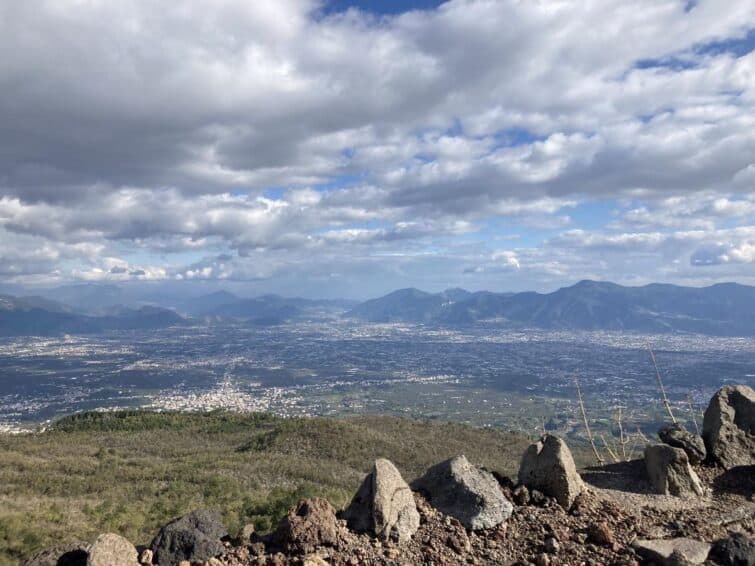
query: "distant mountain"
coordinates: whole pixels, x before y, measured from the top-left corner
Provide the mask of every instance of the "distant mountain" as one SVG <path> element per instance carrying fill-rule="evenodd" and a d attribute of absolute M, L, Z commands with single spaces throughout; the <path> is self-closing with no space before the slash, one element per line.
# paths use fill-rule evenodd
<path fill-rule="evenodd" d="M 111 310 L 109 314 L 102 316 L 90 316 L 77 313 L 64 305 L 38 297 L 14 297 L 3 295 L 0 299 L 0 336 L 50 335 L 67 334 L 82 334 L 95 333 L 112 330 L 143 330 L 167 327 L 184 322 L 183 318 L 171 310 L 155 307 L 144 307 L 136 309 L 120 308 Z"/>
<path fill-rule="evenodd" d="M 585 330 L 621 330 L 643 332 L 681 332 L 717 335 L 755 335 L 755 287 L 726 283 L 703 288 L 696 288 L 659 284 L 653 284 L 642 287 L 628 287 L 606 282 L 583 281 L 547 294 L 531 292 L 517 293 L 427 293 L 414 289 L 405 289 L 360 304 L 344 316 L 374 322 L 405 322 L 454 325 L 493 320 L 508 326 Z"/>

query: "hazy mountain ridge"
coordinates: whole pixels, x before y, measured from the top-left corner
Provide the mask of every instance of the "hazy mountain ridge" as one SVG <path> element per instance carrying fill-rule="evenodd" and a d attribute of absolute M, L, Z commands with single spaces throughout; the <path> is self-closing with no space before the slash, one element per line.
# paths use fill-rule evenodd
<path fill-rule="evenodd" d="M 627 287 L 607 282 L 583 281 L 547 294 L 531 292 L 513 293 L 494 293 L 485 291 L 454 295 L 461 300 L 451 300 L 447 292 L 433 294 L 413 289 L 402 290 L 362 303 L 347 313 L 348 317 L 373 322 L 401 322 L 454 325 L 493 320 L 509 325 L 553 329 L 592 330 L 620 330 L 650 332 L 688 332 L 717 335 L 755 335 L 755 288 L 733 283 L 724 283 L 702 288 L 655 284 L 639 287 Z"/>
<path fill-rule="evenodd" d="M 413 288 L 401 289 L 384 296 L 357 304 L 348 301 L 293 298 L 270 294 L 251 298 L 241 297 L 227 291 L 173 300 L 156 294 L 152 301 L 133 296 L 115 286 L 86 285 L 62 287 L 59 298 L 52 290 L 42 296 L 22 296 L 0 295 L 0 335 L 87 333 L 116 329 L 152 329 L 180 323 L 186 318 L 234 320 L 254 325 L 273 325 L 299 321 L 330 320 L 337 316 L 375 323 L 399 322 L 432 325 L 459 325 L 489 322 L 510 327 L 574 330 L 607 330 L 655 333 L 678 332 L 725 336 L 754 336 L 755 330 L 755 287 L 726 282 L 701 288 L 660 284 L 632 287 L 586 280 L 550 293 L 524 292 L 517 293 L 473 292 L 455 288 L 438 293 L 430 293 Z"/>
<path fill-rule="evenodd" d="M 159 307 L 147 306 L 134 309 L 123 307 L 113 308 L 105 315 L 93 316 L 74 311 L 71 307 L 36 297 L 12 297 L 4 294 L 0 299 L 0 336 L 53 335 L 68 333 L 73 334 L 87 334 L 113 330 L 144 330 L 162 328 L 182 323 L 186 320 L 172 310 Z"/>

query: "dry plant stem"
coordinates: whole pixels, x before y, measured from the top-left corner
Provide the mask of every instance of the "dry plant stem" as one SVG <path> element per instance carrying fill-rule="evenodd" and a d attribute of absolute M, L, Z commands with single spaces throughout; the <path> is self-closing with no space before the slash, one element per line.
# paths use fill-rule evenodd
<path fill-rule="evenodd" d="M 606 440 L 603 434 L 599 435 L 603 443 L 606 450 L 613 460 L 616 463 L 620 462 L 620 460 L 617 454 L 611 447 Z"/>
<path fill-rule="evenodd" d="M 696 434 L 700 435 L 700 431 L 695 414 L 695 410 L 693 405 L 692 398 L 691 394 L 687 394 L 687 401 L 689 408 L 690 415 L 692 419 L 696 433 Z"/>
<path fill-rule="evenodd" d="M 622 455 L 623 461 L 628 461 L 627 455 L 626 446 L 629 440 L 625 435 L 623 427 L 622 418 L 622 407 L 618 406 L 617 415 L 616 419 L 619 432 L 619 439 Z"/>
<path fill-rule="evenodd" d="M 600 465 L 604 464 L 604 460 L 598 452 L 587 418 L 582 396 L 581 390 L 578 379 L 577 380 L 576 375 L 574 379 L 578 397 L 578 401 L 586 432 L 594 454 L 597 461 Z"/>
<path fill-rule="evenodd" d="M 656 374 L 657 381 L 661 392 L 663 403 L 673 423 L 676 424 L 676 419 L 673 414 L 670 403 L 666 394 L 665 390 L 655 357 L 654 353 L 649 344 L 648 349 Z"/>

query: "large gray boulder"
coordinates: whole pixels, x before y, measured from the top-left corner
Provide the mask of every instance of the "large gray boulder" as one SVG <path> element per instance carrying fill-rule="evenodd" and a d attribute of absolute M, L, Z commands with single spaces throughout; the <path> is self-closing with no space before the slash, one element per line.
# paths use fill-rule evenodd
<path fill-rule="evenodd" d="M 461 455 L 438 464 L 428 469 L 424 475 L 413 483 L 414 488 L 426 494 L 431 505 L 443 513 L 459 520 L 465 528 L 472 530 L 493 528 L 508 519 L 513 511 L 513 505 L 506 499 L 496 479 L 491 473 L 477 468 L 470 463 L 465 456 Z"/>
<path fill-rule="evenodd" d="M 554 435 L 546 434 L 537 442 L 528 447 L 522 458 L 518 475 L 519 483 L 555 498 L 562 507 L 570 508 L 577 496 L 584 490 L 584 484 L 578 473 L 571 453 L 565 442 Z"/>
<path fill-rule="evenodd" d="M 203 510 L 197 510 L 171 522 L 161 528 L 151 545 L 154 555 L 154 562 L 162 566 L 176 566 L 180 561 L 203 562 L 224 552 L 224 547 L 220 539 L 228 535 L 227 531 L 218 512 Z"/>
<path fill-rule="evenodd" d="M 703 426 L 703 436 L 709 457 L 727 469 L 738 466 L 755 464 L 755 391 L 750 387 L 743 385 L 729 385 L 723 387 L 713 396 L 708 407 L 705 412 Z"/>
<path fill-rule="evenodd" d="M 700 464 L 706 458 L 706 450 L 704 442 L 701 436 L 692 433 L 688 431 L 679 423 L 676 423 L 662 427 L 658 433 L 660 440 L 664 443 L 674 447 L 683 449 L 686 453 L 692 465 Z"/>
<path fill-rule="evenodd" d="M 123 537 L 113 533 L 106 533 L 98 536 L 88 550 L 87 566 L 139 566 L 137 551 L 133 544 Z"/>
<path fill-rule="evenodd" d="M 679 496 L 704 495 L 705 491 L 697 475 L 691 467 L 686 453 L 682 449 L 663 444 L 649 445 L 645 450 L 645 463 L 650 482 L 655 492 L 659 494 Z"/>
<path fill-rule="evenodd" d="M 351 529 L 360 532 L 369 532 L 384 540 L 393 540 L 400 543 L 409 540 L 419 527 L 420 517 L 410 488 L 394 465 L 388 459 L 377 459 L 372 470 L 365 479 L 350 504 L 344 512 L 343 517 Z"/>

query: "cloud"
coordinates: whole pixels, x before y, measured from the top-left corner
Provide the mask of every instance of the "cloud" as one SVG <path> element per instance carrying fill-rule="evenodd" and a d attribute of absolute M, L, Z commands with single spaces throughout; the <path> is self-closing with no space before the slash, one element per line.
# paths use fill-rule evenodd
<path fill-rule="evenodd" d="M 379 17 L 358 11 L 325 14 L 316 0 L 283 0 L 274 3 L 228 0 L 159 5 L 139 0 L 112 3 L 45 0 L 0 4 L 0 52 L 13 55 L 0 60 L 0 278 L 231 279 L 257 281 L 285 277 L 296 265 L 309 274 L 362 272 L 364 280 L 379 262 L 385 288 L 403 276 L 438 281 L 451 278 L 471 264 L 479 285 L 488 284 L 498 240 L 508 228 L 524 232 L 515 253 L 519 275 L 540 286 L 588 272 L 609 277 L 631 277 L 630 268 L 661 278 L 689 278 L 685 269 L 705 265 L 725 276 L 748 277 L 732 270 L 747 264 L 747 240 L 729 231 L 754 225 L 755 53 L 725 47 L 755 28 L 755 7 L 745 0 L 730 2 L 724 12 L 714 0 L 701 0 L 687 10 L 681 0 L 615 0 L 551 3 L 473 0 L 450 0 L 436 9 Z"/>

